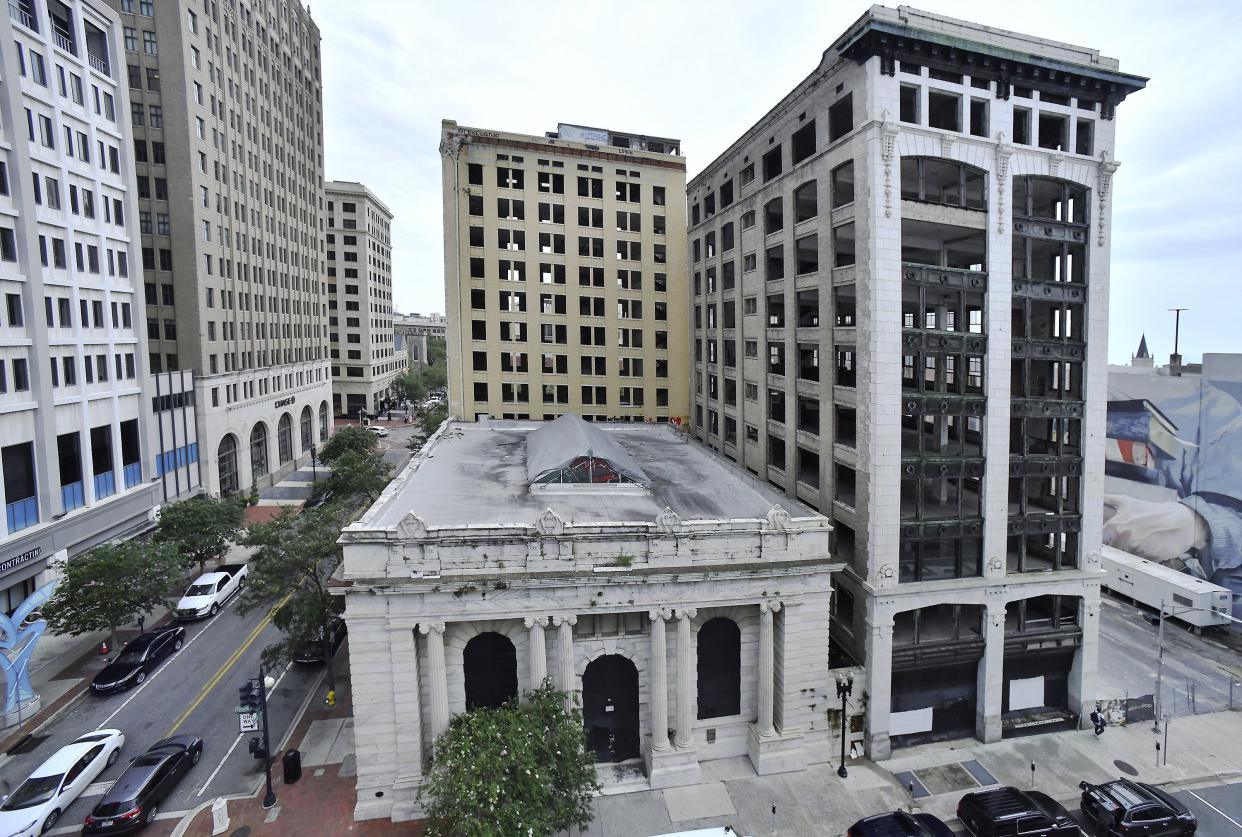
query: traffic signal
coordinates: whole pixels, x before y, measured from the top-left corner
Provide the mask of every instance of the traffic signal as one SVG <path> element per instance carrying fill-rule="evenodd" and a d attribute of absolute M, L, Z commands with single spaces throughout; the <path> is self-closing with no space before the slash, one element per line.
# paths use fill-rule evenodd
<path fill-rule="evenodd" d="M 253 681 L 247 681 L 244 685 L 238 687 L 238 692 L 239 710 L 252 713 L 259 711 L 260 705 L 259 685 Z"/>
<path fill-rule="evenodd" d="M 248 747 L 249 751 L 255 759 L 260 760 L 267 758 L 267 752 L 264 746 L 262 736 L 255 736 L 250 739 Z"/>

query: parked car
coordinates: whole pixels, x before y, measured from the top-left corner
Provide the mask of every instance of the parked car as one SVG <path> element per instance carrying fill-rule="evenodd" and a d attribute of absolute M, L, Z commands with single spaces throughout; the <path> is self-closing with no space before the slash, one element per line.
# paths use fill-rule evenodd
<path fill-rule="evenodd" d="M 163 739 L 152 746 L 146 753 L 132 761 L 130 765 L 111 786 L 85 819 L 82 834 L 87 835 L 103 835 L 122 834 L 140 830 L 153 822 L 158 814 L 158 806 L 175 786 L 201 758 L 204 743 L 200 737 L 186 734 Z"/>
<path fill-rule="evenodd" d="M 317 632 L 310 641 L 295 651 L 293 658 L 297 663 L 323 663 L 324 659 L 322 632 Z M 345 638 L 347 633 L 346 623 L 339 617 L 334 616 L 330 622 L 331 652 L 334 656 Z"/>
<path fill-rule="evenodd" d="M 1024 837 L 1078 837 L 1079 826 L 1066 809 L 1046 794 L 1035 791 L 1023 791 L 1013 787 L 1003 787 L 965 794 L 957 806 L 957 817 L 974 837 L 1004 837 L 1018 833 Z"/>
<path fill-rule="evenodd" d="M 378 425 L 370 425 L 367 429 L 378 437 L 387 437 L 390 432 L 388 428 Z"/>
<path fill-rule="evenodd" d="M 126 739 L 120 730 L 104 729 L 84 734 L 73 742 L 62 747 L 45 761 L 0 804 L 0 834 L 16 837 L 33 837 L 52 829 L 64 811 L 103 770 L 116 762 Z"/>
<path fill-rule="evenodd" d="M 953 832 L 947 825 L 933 815 L 924 813 L 914 814 L 898 810 L 893 812 L 866 817 L 853 824 L 847 831 L 847 837 L 953 837 Z"/>
<path fill-rule="evenodd" d="M 206 616 L 215 616 L 230 598 L 244 587 L 248 568 L 248 564 L 226 564 L 213 571 L 199 576 L 179 601 L 174 612 L 177 620 L 190 620 Z"/>
<path fill-rule="evenodd" d="M 185 628 L 180 626 L 169 626 L 165 628 L 142 634 L 125 645 L 116 659 L 111 662 L 95 675 L 91 683 L 91 691 L 96 694 L 108 694 L 125 690 L 143 683 L 165 658 L 181 649 L 185 641 Z"/>
<path fill-rule="evenodd" d="M 1125 779 L 1121 779 L 1098 785 L 1082 782 L 1081 809 L 1097 836 L 1120 835 L 1124 837 L 1180 837 L 1194 834 L 1197 827 L 1197 818 L 1185 805 L 1167 793 L 1150 785 Z"/>

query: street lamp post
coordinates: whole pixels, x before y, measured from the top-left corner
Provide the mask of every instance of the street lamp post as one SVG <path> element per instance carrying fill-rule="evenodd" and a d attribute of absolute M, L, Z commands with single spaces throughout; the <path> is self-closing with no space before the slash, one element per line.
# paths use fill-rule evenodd
<path fill-rule="evenodd" d="M 840 765 L 837 771 L 839 777 L 846 778 L 848 774 L 846 763 L 846 744 L 848 729 L 847 700 L 852 691 L 853 683 L 852 676 L 838 676 L 836 683 L 837 696 L 841 699 L 841 754 Z"/>
<path fill-rule="evenodd" d="M 266 782 L 266 794 L 261 805 L 266 811 L 275 806 L 277 798 L 272 786 L 271 771 L 271 756 L 269 734 L 269 726 L 267 713 L 266 700 L 269 678 L 265 676 L 263 666 L 260 664 L 259 681 L 259 703 L 261 715 Z"/>
<path fill-rule="evenodd" d="M 310 450 L 312 462 L 313 474 L 313 485 L 317 484 L 317 450 L 315 445 L 312 445 Z"/>

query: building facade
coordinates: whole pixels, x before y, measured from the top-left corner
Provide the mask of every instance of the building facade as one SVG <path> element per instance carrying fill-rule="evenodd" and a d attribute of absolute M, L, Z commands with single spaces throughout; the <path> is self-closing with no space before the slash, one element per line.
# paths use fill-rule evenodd
<path fill-rule="evenodd" d="M 334 412 L 338 415 L 357 416 L 360 410 L 375 413 L 392 403 L 391 381 L 408 370 L 407 358 L 396 350 L 394 334 L 391 254 L 391 212 L 364 184 L 333 180 L 324 185 L 327 214 L 326 251 L 329 334 Z"/>
<path fill-rule="evenodd" d="M 448 369 L 450 414 L 472 420 L 480 416 L 545 419 L 572 412 L 591 419 L 679 421 L 688 415 L 688 297 L 685 291 L 685 162 L 678 141 L 563 124 L 543 137 L 461 127 L 447 119 L 442 125 L 446 305 L 449 324 Z"/>
<path fill-rule="evenodd" d="M 394 320 L 395 344 L 398 352 L 406 352 L 408 369 L 422 368 L 429 365 L 428 338 L 434 338 L 447 341 L 447 319 L 444 315 L 436 313 L 425 315 L 414 313 L 407 315 L 395 315 Z"/>
<path fill-rule="evenodd" d="M 323 257 L 323 147 L 319 28 L 297 0 L 257 4 L 108 0 L 121 16 L 124 50 L 116 57 L 130 91 L 144 277 L 149 363 L 153 371 L 194 369 L 203 483 L 210 494 L 229 494 L 268 484 L 295 467 L 330 430 L 331 383 Z"/>
<path fill-rule="evenodd" d="M 580 696 L 588 742 L 600 763 L 630 765 L 646 778 L 634 787 L 665 787 L 699 781 L 702 762 L 747 756 L 759 774 L 797 770 L 830 758 L 836 734 L 825 712 L 832 688 L 828 669 L 829 589 L 836 565 L 828 555 L 829 522 L 663 426 L 590 424 L 568 414 L 552 422 L 449 422 L 412 461 L 364 516 L 343 532 L 344 574 L 332 592 L 345 597 L 355 701 L 358 762 L 356 819 L 419 817 L 417 795 L 436 738 L 455 713 L 501 704 L 549 679 L 558 689 Z"/>
<path fill-rule="evenodd" d="M 77 0 L 47 4 L 15 0 L 0 21 L 0 137 L 0 292 L 5 297 L 0 338 L 0 446 L 3 475 L 0 496 L 6 511 L 0 530 L 0 609 L 9 614 L 37 587 L 50 579 L 49 566 L 100 543 L 148 528 L 156 499 L 149 440 L 150 408 L 141 388 L 147 372 L 142 299 L 135 296 L 141 271 L 134 190 L 133 140 L 126 115 L 130 106 L 121 71 L 121 25 L 114 12 Z"/>
<path fill-rule="evenodd" d="M 688 185 L 694 318 L 694 434 L 755 474 L 833 518 L 834 554 L 849 565 L 839 576 L 833 608 L 834 643 L 867 668 L 869 754 L 884 759 L 893 747 L 972 734 L 986 740 L 1074 723 L 1093 703 L 1099 591 L 1111 199 L 1116 105 L 1145 83 L 1097 52 L 919 12 L 874 6 L 825 52 L 818 68 Z"/>

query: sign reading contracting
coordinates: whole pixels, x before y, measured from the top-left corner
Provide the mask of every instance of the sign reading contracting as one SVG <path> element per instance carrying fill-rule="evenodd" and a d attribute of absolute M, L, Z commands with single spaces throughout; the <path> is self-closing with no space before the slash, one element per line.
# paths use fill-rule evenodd
<path fill-rule="evenodd" d="M 0 573 L 4 573 L 20 565 L 40 557 L 42 553 L 42 546 L 38 546 L 0 562 Z"/>

